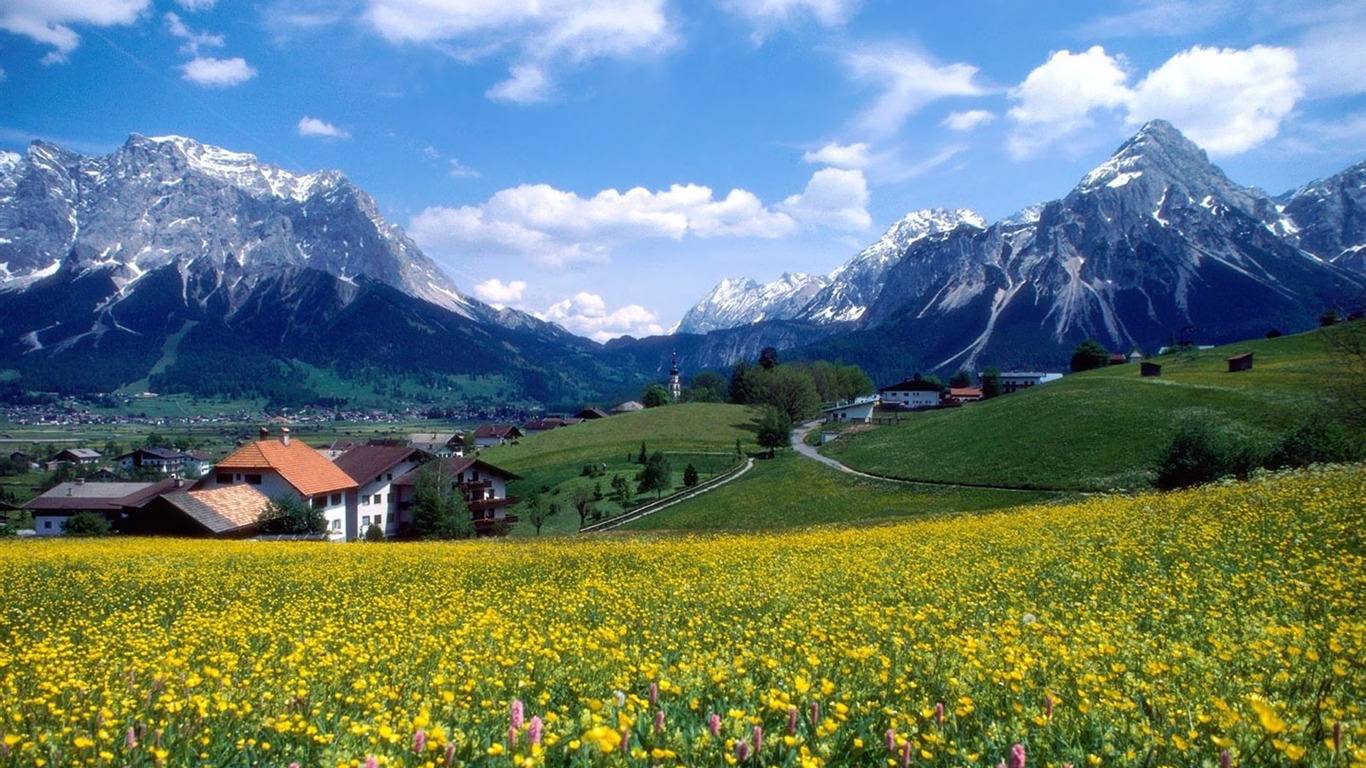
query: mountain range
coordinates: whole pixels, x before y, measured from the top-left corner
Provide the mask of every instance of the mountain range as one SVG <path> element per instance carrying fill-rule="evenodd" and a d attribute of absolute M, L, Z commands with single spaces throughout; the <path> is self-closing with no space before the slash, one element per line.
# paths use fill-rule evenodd
<path fill-rule="evenodd" d="M 637 395 L 643 383 L 661 378 L 675 352 L 685 370 L 722 369 L 773 345 L 788 359 L 821 358 L 861 364 L 880 382 L 916 371 L 945 372 L 982 366 L 1060 368 L 1078 341 L 1092 337 L 1116 351 L 1154 350 L 1178 336 L 1214 343 L 1310 327 L 1323 310 L 1361 304 L 1366 276 L 1366 162 L 1276 197 L 1232 182 L 1170 124 L 1150 122 L 1064 196 L 991 224 L 970 210 L 913 211 L 830 275 L 787 274 L 766 286 L 747 279 L 727 279 L 685 315 L 672 335 L 596 344 L 525 313 L 494 308 L 463 293 L 399 228 L 384 221 L 372 199 L 338 171 L 295 174 L 239 154 L 179 137 L 133 137 L 107 157 L 88 157 L 39 141 L 22 154 L 0 152 L 0 398 L 35 391 L 75 393 L 146 389 L 224 397 L 264 397 L 281 404 L 408 399 L 469 404 L 602 402 Z"/>
<path fill-rule="evenodd" d="M 985 367 L 1061 367 L 1076 344 L 1090 337 L 1117 351 L 1155 351 L 1169 341 L 1193 335 L 1200 342 L 1217 343 L 1310 327 L 1323 311 L 1361 304 L 1366 283 L 1366 162 L 1277 197 L 1231 182 L 1200 148 L 1165 121 L 1149 122 L 1061 199 L 1044 202 L 989 226 L 972 211 L 920 210 L 899 221 L 876 243 L 824 278 L 809 277 L 799 291 L 784 295 L 781 282 L 747 292 L 732 290 L 743 282 L 728 279 L 691 311 L 680 330 L 707 328 L 730 334 L 731 346 L 744 347 L 807 333 L 805 341 L 794 344 L 796 357 L 844 357 L 887 379 L 912 369 L 939 372 Z M 813 295 L 808 285 L 824 283 Z"/>
<path fill-rule="evenodd" d="M 10 390 L 85 392 L 145 387 L 203 395 L 265 397 L 284 403 L 369 394 L 395 398 L 421 391 L 495 403 L 593 397 L 599 390 L 586 382 L 618 383 L 619 375 L 596 359 L 597 345 L 524 313 L 493 308 L 462 293 L 400 228 L 384 222 L 371 198 L 336 170 L 300 175 L 258 162 L 256 158 L 177 137 L 133 137 L 107 157 L 87 157 L 38 141 L 23 155 L 0 153 L 0 365 Z"/>

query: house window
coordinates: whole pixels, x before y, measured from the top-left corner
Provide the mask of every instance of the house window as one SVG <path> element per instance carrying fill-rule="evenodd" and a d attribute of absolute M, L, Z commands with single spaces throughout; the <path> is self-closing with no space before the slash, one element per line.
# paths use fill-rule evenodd
<path fill-rule="evenodd" d="M 340 504 L 342 499 L 341 494 L 332 494 L 331 499 L 331 504 L 334 505 Z"/>
<path fill-rule="evenodd" d="M 233 481 L 233 476 L 229 473 L 218 473 L 215 478 L 217 483 L 221 485 L 231 484 Z"/>
<path fill-rule="evenodd" d="M 385 477 L 386 481 L 392 481 L 393 477 L 392 473 L 387 473 Z"/>
<path fill-rule="evenodd" d="M 44 521 L 44 528 L 47 529 L 51 529 L 52 527 L 52 521 L 48 520 L 49 521 Z"/>
<path fill-rule="evenodd" d="M 367 515 L 362 517 L 361 524 L 363 528 L 368 528 L 371 523 L 371 517 Z"/>
<path fill-rule="evenodd" d="M 262 474 L 246 474 L 245 477 L 247 483 L 253 485 L 261 485 L 263 481 Z"/>
<path fill-rule="evenodd" d="M 373 519 L 374 524 L 380 527 L 384 527 L 384 519 L 383 515 L 376 515 Z"/>
<path fill-rule="evenodd" d="M 326 496 L 319 496 L 311 498 L 312 505 L 314 508 L 321 509 L 326 506 Z"/>
<path fill-rule="evenodd" d="M 330 530 L 335 531 L 340 531 L 342 521 L 338 519 L 331 521 Z"/>

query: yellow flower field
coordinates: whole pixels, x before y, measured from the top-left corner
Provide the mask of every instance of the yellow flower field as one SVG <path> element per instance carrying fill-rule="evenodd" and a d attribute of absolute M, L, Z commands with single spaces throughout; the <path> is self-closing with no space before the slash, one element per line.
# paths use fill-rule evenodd
<path fill-rule="evenodd" d="M 1111 498 L 990 515 L 773 535 L 527 540 L 421 545 L 348 545 L 137 540 L 5 542 L 0 547 L 0 766 L 72 766 L 811 765 L 1221 765 L 1366 766 L 1366 472 L 1358 466 L 1167 495 Z"/>

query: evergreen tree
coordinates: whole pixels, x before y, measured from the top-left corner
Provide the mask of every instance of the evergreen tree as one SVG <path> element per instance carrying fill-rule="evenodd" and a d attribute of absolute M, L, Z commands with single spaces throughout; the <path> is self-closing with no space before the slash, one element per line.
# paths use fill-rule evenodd
<path fill-rule="evenodd" d="M 764 406 L 760 411 L 757 421 L 757 441 L 760 446 L 768 449 L 770 459 L 774 456 L 777 448 L 786 448 L 791 446 L 791 436 L 792 422 L 785 412 L 771 406 Z"/>
<path fill-rule="evenodd" d="M 1088 338 L 1075 348 L 1071 360 L 1071 371 L 1078 372 L 1104 367 L 1109 363 L 1110 352 L 1097 342 Z"/>
<path fill-rule="evenodd" d="M 694 464 L 690 463 L 684 468 L 683 479 L 684 486 L 690 488 L 696 486 L 699 481 L 699 477 L 698 472 Z"/>
<path fill-rule="evenodd" d="M 984 400 L 997 397 L 1003 394 L 1003 390 L 1000 369 L 993 367 L 988 367 L 981 375 L 980 381 Z"/>
<path fill-rule="evenodd" d="M 657 450 L 648 459 L 639 479 L 639 489 L 643 494 L 653 490 L 657 493 L 657 498 L 661 497 L 663 492 L 671 488 L 672 481 L 670 464 L 667 458 L 662 452 Z"/>
<path fill-rule="evenodd" d="M 437 461 L 426 465 L 419 470 L 414 487 L 413 528 L 414 534 L 420 539 L 445 539 L 468 538 L 474 534 L 474 526 L 466 501 L 442 466 L 441 462 Z"/>

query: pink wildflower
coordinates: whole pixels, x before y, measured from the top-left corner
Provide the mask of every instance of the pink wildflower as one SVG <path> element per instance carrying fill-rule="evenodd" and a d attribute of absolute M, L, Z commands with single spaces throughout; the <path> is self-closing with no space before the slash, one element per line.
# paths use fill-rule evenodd
<path fill-rule="evenodd" d="M 885 740 L 887 751 L 890 753 L 895 753 L 896 749 L 896 734 L 894 729 L 888 728 L 885 734 Z"/>
<path fill-rule="evenodd" d="M 507 742 L 509 751 L 515 750 L 517 741 L 517 730 L 515 727 L 509 726 L 507 733 Z"/>
<path fill-rule="evenodd" d="M 1051 694 L 1045 694 L 1044 704 L 1045 714 L 1046 718 L 1051 719 L 1053 715 L 1055 702 Z"/>
<path fill-rule="evenodd" d="M 1022 743 L 1017 743 L 1011 747 L 1009 758 L 1008 768 L 1026 768 L 1026 757 L 1025 748 Z"/>
<path fill-rule="evenodd" d="M 909 739 L 904 743 L 900 762 L 901 768 L 909 768 L 911 755 L 912 745 Z"/>
<path fill-rule="evenodd" d="M 649 698 L 651 705 L 656 705 L 658 701 L 659 688 L 657 682 L 651 682 L 649 688 Z"/>
<path fill-rule="evenodd" d="M 935 711 L 934 718 L 937 724 L 942 726 L 945 718 L 945 708 L 943 702 L 937 702 L 935 706 Z"/>
<path fill-rule="evenodd" d="M 627 730 L 623 730 L 620 746 L 620 751 L 622 755 L 627 755 L 629 752 L 629 745 L 631 734 L 629 729 Z"/>
<path fill-rule="evenodd" d="M 129 750 L 136 748 L 137 742 L 135 732 L 133 727 L 128 727 L 126 733 L 126 745 Z"/>
<path fill-rule="evenodd" d="M 532 744 L 538 744 L 541 742 L 543 730 L 543 724 L 539 716 L 533 716 L 529 723 L 528 730 L 528 738 Z"/>
<path fill-rule="evenodd" d="M 656 712 L 654 724 L 654 730 L 655 734 L 659 734 L 663 732 L 665 723 L 665 715 L 662 709 Z"/>
<path fill-rule="evenodd" d="M 413 740 L 413 752 L 420 755 L 425 749 L 426 743 L 426 735 L 424 730 L 420 729 L 414 733 Z"/>
<path fill-rule="evenodd" d="M 746 762 L 749 756 L 749 741 L 742 741 L 736 744 L 736 755 L 738 762 Z"/>
<path fill-rule="evenodd" d="M 364 764 L 364 768 L 378 768 L 378 760 L 372 756 L 368 757 Z"/>
<path fill-rule="evenodd" d="M 447 745 L 445 753 L 445 766 L 449 767 L 453 766 L 455 757 L 456 747 L 454 743 L 451 743 Z"/>
<path fill-rule="evenodd" d="M 712 713 L 708 719 L 708 728 L 713 737 L 719 737 L 721 728 L 721 720 L 718 714 Z"/>
<path fill-rule="evenodd" d="M 1220 764 L 1221 768 L 1231 768 L 1232 763 L 1230 753 L 1226 750 L 1222 750 L 1220 756 Z"/>
<path fill-rule="evenodd" d="M 819 702 L 815 702 L 813 701 L 810 708 L 810 714 L 811 724 L 813 728 L 817 727 L 819 725 L 820 717 L 820 707 Z"/>
<path fill-rule="evenodd" d="M 524 710 L 523 703 L 519 700 L 512 700 L 510 707 L 510 725 L 513 730 L 519 730 L 522 726 L 524 722 Z"/>
<path fill-rule="evenodd" d="M 763 740 L 763 734 L 762 727 L 756 724 L 753 729 L 752 736 L 753 745 L 756 756 L 762 750 Z"/>
<path fill-rule="evenodd" d="M 789 713 L 787 727 L 787 733 L 791 735 L 795 734 L 798 717 L 798 713 L 797 708 L 793 707 L 789 709 Z"/>

